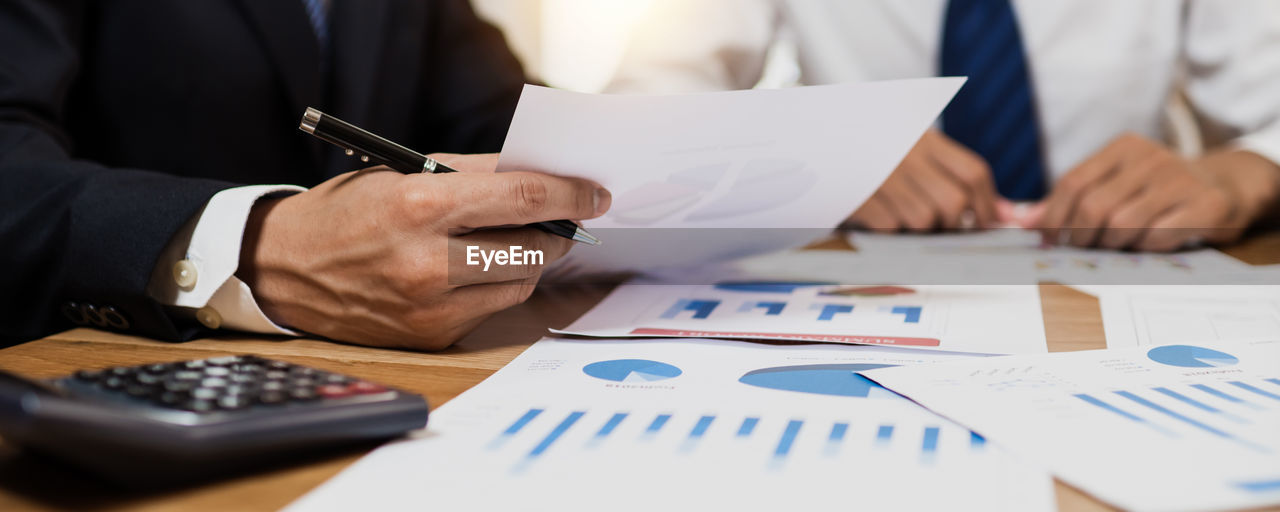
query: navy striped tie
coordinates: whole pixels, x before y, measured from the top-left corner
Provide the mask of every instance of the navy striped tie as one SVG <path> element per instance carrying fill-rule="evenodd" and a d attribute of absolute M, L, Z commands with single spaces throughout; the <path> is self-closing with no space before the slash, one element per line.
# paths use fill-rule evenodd
<path fill-rule="evenodd" d="M 1004 197 L 1016 200 L 1033 200 L 1043 198 L 1047 188 L 1041 141 L 1025 50 L 1010 0 L 950 0 L 946 12 L 940 55 L 940 75 L 945 76 L 968 76 L 969 80 L 942 115 L 943 131 L 949 136 L 982 156 L 991 167 L 998 190 Z"/>
<path fill-rule="evenodd" d="M 328 15 L 330 0 L 302 0 L 318 41 L 322 59 L 322 62 L 327 62 L 329 54 L 330 33 L 328 19 Z"/>

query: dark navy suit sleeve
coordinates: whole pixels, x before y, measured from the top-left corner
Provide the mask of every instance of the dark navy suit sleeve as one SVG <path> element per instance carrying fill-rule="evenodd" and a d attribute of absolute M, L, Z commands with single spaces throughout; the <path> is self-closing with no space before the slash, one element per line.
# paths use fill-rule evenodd
<path fill-rule="evenodd" d="M 425 94 L 427 111 L 420 114 L 421 118 L 438 120 L 428 127 L 427 150 L 463 153 L 487 153 L 500 151 L 525 82 L 524 70 L 509 49 L 501 32 L 476 16 L 469 0 L 441 0 L 432 3 L 437 11 L 428 28 L 427 82 Z"/>
<path fill-rule="evenodd" d="M 112 310 L 111 325 L 129 332 L 167 340 L 180 340 L 196 335 L 196 324 L 170 319 L 161 305 L 147 297 L 146 290 L 154 262 L 174 233 L 218 191 L 234 185 L 217 181 L 183 178 L 140 170 L 112 168 L 73 158 L 73 145 L 64 126 L 68 113 L 68 98 L 82 63 L 79 48 L 87 2 L 44 0 L 6 0 L 0 3 L 0 262 L 0 346 L 43 336 L 74 325 L 63 310 L 88 305 L 99 311 Z"/>

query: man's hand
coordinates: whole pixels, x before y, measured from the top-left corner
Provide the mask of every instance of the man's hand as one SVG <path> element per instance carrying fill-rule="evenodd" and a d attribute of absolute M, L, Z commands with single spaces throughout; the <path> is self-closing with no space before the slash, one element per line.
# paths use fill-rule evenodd
<path fill-rule="evenodd" d="M 592 181 L 530 173 L 493 173 L 496 155 L 437 155 L 437 159 L 463 173 L 403 175 L 380 167 L 340 175 L 306 192 L 256 204 L 247 227 L 238 275 L 250 286 L 262 310 L 277 323 L 336 340 L 369 345 L 433 350 L 449 346 L 492 313 L 524 301 L 532 292 L 544 265 L 495 266 L 484 272 L 480 266 L 465 266 L 466 245 L 489 251 L 514 246 L 543 251 L 546 265 L 566 254 L 573 242 L 522 225 L 541 221 L 595 218 L 609 209 L 611 194 Z"/>
<path fill-rule="evenodd" d="M 932 130 L 926 133 L 877 192 L 847 220 L 847 224 L 869 229 L 887 231 L 929 231 L 940 228 L 949 229 L 993 227 L 996 221 L 997 194 L 989 167 L 981 157 L 937 131 Z"/>
<path fill-rule="evenodd" d="M 1149 251 L 1170 251 L 1199 242 L 1226 243 L 1237 239 L 1274 199 L 1276 178 L 1273 165 L 1252 153 L 1240 152 L 1219 153 L 1194 161 L 1182 157 L 1160 143 L 1135 135 L 1125 135 L 1117 139 L 1062 178 L 1045 201 L 1033 208 L 1024 220 L 1024 226 L 1039 229 L 1050 243 L 1069 243 L 1076 246 Z"/>

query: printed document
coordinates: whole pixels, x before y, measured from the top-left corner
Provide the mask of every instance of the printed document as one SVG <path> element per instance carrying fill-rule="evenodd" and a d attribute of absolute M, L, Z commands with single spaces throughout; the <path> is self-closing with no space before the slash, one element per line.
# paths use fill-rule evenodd
<path fill-rule="evenodd" d="M 691 337 L 790 340 L 895 346 L 947 351 L 992 354 L 1029 354 L 1047 352 L 1039 289 L 1033 285 L 844 285 L 827 282 L 741 281 L 706 285 L 623 284 L 571 325 L 554 333 L 602 337 Z"/>
<path fill-rule="evenodd" d="M 1040 355 L 976 359 L 929 365 L 868 370 L 864 375 L 946 417 L 968 427 L 1015 454 L 1048 469 L 1062 480 L 1122 509 L 1171 511 L 1232 509 L 1280 504 L 1280 340 L 1234 343 L 1191 343 Z"/>
<path fill-rule="evenodd" d="M 875 191 L 928 128 L 963 83 L 964 78 L 933 78 L 804 87 L 659 96 L 584 94 L 526 85 L 504 145 L 499 170 L 533 170 L 593 179 L 613 192 L 612 209 L 603 218 L 586 221 L 584 225 L 605 242 L 600 247 L 578 247 L 556 266 L 567 274 L 642 270 L 685 266 L 802 245 L 837 226 Z"/>
<path fill-rule="evenodd" d="M 411 510 L 485 511 L 502 510 L 594 510 L 651 512 L 657 510 L 955 510 L 1053 510 L 1052 482 L 1043 472 L 1016 462 L 996 446 L 855 374 L 858 370 L 970 358 L 974 356 L 886 348 L 821 345 L 774 345 L 702 340 L 542 340 L 484 382 L 433 412 L 425 433 L 380 448 L 291 506 L 290 511 Z"/>

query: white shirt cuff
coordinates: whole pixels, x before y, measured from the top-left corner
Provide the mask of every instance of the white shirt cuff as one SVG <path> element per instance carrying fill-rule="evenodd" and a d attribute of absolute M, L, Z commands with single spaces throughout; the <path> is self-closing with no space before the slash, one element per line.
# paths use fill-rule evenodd
<path fill-rule="evenodd" d="M 231 329 L 270 334 L 299 335 L 295 331 L 276 325 L 261 310 L 247 285 L 234 276 L 239 264 L 241 245 L 248 216 L 254 204 L 263 197 L 306 191 L 302 187 L 283 185 L 254 185 L 223 190 L 212 197 L 201 212 L 174 236 L 154 267 L 148 291 L 152 297 L 163 304 L 192 311 L 201 323 L 212 329 Z"/>

